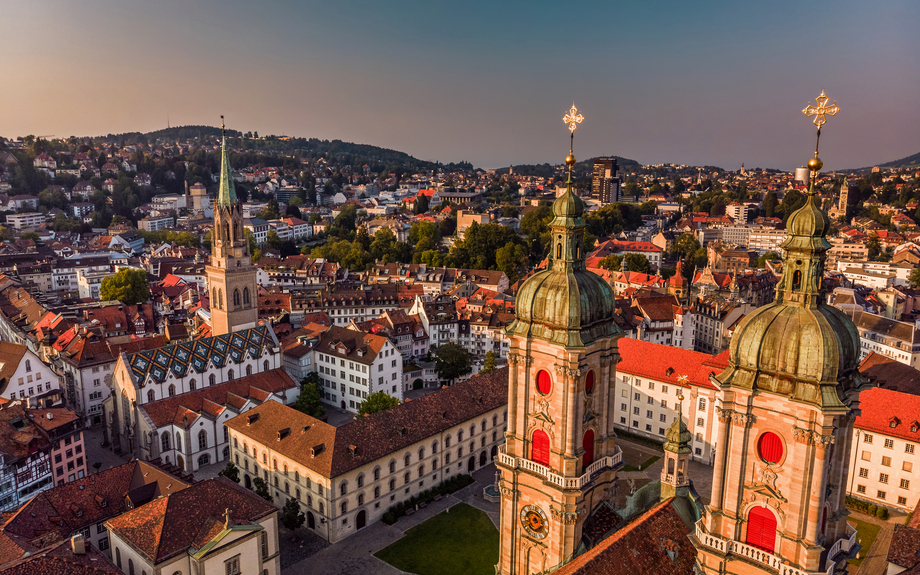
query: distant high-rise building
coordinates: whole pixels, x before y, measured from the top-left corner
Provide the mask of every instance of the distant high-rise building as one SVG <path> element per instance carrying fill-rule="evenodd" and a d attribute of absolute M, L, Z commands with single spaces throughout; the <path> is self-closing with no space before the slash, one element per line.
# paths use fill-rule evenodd
<path fill-rule="evenodd" d="M 606 204 L 620 200 L 620 180 L 618 176 L 618 167 L 616 158 L 597 158 L 594 163 L 593 170 L 591 197 L 597 200 L 602 204 Z"/>

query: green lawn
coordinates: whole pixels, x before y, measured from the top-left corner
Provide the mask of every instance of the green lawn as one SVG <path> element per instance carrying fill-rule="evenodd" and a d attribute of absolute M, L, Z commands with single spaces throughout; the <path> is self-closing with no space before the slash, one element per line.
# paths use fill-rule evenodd
<path fill-rule="evenodd" d="M 660 459 L 660 456 L 653 456 L 642 463 L 641 470 L 646 470 L 650 466 Z M 630 465 L 624 465 L 621 469 L 621 471 L 638 471 L 639 469 L 634 466 Z"/>
<path fill-rule="evenodd" d="M 499 556 L 499 534 L 489 517 L 483 512 L 465 503 L 460 503 L 407 531 L 404 538 L 374 554 L 380 559 L 403 571 L 420 575 L 492 575 Z"/>
<path fill-rule="evenodd" d="M 858 567 L 862 563 L 863 559 L 867 556 L 880 531 L 880 526 L 868 523 L 855 519 L 850 518 L 848 522 L 855 525 L 857 532 L 857 540 L 861 542 L 861 548 L 858 559 L 852 559 L 848 562 Z"/>

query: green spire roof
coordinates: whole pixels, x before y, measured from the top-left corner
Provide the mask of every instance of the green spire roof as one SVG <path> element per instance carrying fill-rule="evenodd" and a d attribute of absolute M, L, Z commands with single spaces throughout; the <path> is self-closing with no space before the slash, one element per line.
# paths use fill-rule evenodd
<path fill-rule="evenodd" d="M 219 207 L 231 207 L 237 203 L 237 198 L 229 160 L 229 154 L 226 143 L 226 137 L 224 133 L 222 140 L 220 184 L 217 203 Z"/>

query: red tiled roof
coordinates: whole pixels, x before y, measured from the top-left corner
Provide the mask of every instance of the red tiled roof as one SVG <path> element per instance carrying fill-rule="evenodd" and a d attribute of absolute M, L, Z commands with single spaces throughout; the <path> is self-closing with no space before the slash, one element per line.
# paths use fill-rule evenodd
<path fill-rule="evenodd" d="M 672 505 L 673 497 L 651 509 L 626 526 L 556 571 L 556 575 L 607 575 L 615 573 L 669 575 L 689 575 L 693 573 L 696 561 L 696 550 L 687 536 L 687 528 Z"/>
<path fill-rule="evenodd" d="M 888 572 L 898 573 L 902 575 L 920 575 L 920 529 L 903 525 L 895 525 L 888 551 L 887 562 L 907 570 L 894 571 L 889 567 Z"/>
<path fill-rule="evenodd" d="M 277 510 L 274 506 L 223 476 L 195 484 L 184 490 L 156 500 L 127 512 L 106 522 L 107 527 L 156 565 L 197 545 L 203 545 L 204 536 L 211 533 L 216 521 L 222 521 L 225 509 L 229 510 L 230 525 L 245 525 L 255 523 Z"/>
<path fill-rule="evenodd" d="M 337 428 L 276 402 L 267 402 L 226 422 L 227 427 L 264 445 L 271 445 L 272 449 L 327 477 L 335 477 L 457 425 L 480 416 L 507 403 L 508 381 L 508 368 L 502 368 L 381 412 L 355 420 Z M 285 428 L 296 430 L 282 440 L 278 441 L 278 432 Z M 311 449 L 323 445 L 323 450 L 311 457 Z M 354 454 L 348 449 L 351 444 L 358 447 Z M 251 416 L 259 414 L 258 420 L 249 423 Z"/>
<path fill-rule="evenodd" d="M 920 395 L 920 370 L 899 362 L 875 352 L 870 352 L 859 365 L 859 372 L 866 377 L 876 386 L 891 390 L 898 391 L 915 395 Z"/>
<path fill-rule="evenodd" d="M 881 388 L 872 388 L 859 394 L 861 414 L 856 420 L 855 427 L 863 430 L 870 431 L 915 442 L 920 442 L 920 396 Z"/>
<path fill-rule="evenodd" d="M 183 427 L 191 426 L 202 411 L 210 414 L 215 410 L 214 406 L 230 405 L 237 409 L 245 404 L 245 398 L 252 398 L 258 401 L 265 401 L 271 393 L 277 393 L 296 387 L 296 383 L 282 368 L 279 368 L 243 377 L 211 387 L 203 387 L 198 390 L 144 404 L 142 408 L 158 428 L 171 423 Z M 230 400 L 231 393 L 235 397 L 244 399 L 241 404 L 237 399 Z"/>
<path fill-rule="evenodd" d="M 686 387 L 693 385 L 709 389 L 717 389 L 709 380 L 709 374 L 717 374 L 727 366 L 727 351 L 717 356 L 661 344 L 652 343 L 630 338 L 621 338 L 618 343 L 619 351 L 622 360 L 617 366 L 617 372 L 668 382 Z M 688 385 L 681 384 L 677 379 L 682 376 L 688 376 Z M 723 355 L 725 360 L 722 366 Z"/>

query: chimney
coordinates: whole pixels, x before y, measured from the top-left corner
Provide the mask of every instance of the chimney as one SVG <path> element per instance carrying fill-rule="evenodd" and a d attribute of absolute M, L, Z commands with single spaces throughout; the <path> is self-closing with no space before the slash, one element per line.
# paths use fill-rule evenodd
<path fill-rule="evenodd" d="M 85 542 L 83 534 L 78 534 L 71 537 L 71 545 L 74 555 L 85 555 L 86 553 Z"/>

